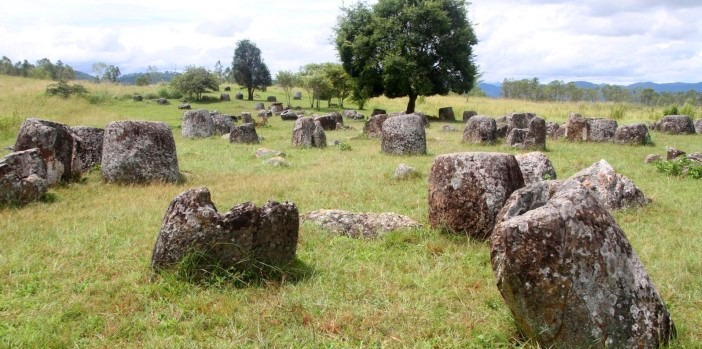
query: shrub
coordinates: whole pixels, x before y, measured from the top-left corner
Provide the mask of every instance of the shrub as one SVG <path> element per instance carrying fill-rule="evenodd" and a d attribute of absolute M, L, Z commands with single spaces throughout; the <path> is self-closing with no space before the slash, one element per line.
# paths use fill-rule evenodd
<path fill-rule="evenodd" d="M 171 89 L 167 87 L 162 87 L 157 91 L 158 95 L 156 98 L 176 99 L 180 99 L 183 95 L 179 92 Z M 147 97 L 147 99 L 153 99 L 148 97 Z M 148 93 L 147 96 L 149 95 Z"/>
<path fill-rule="evenodd" d="M 694 119 L 696 113 L 695 106 L 689 102 L 686 102 L 684 106 L 679 110 L 681 116 L 682 115 L 687 115 Z"/>
<path fill-rule="evenodd" d="M 76 84 L 69 85 L 66 81 L 62 80 L 58 82 L 48 85 L 46 89 L 46 94 L 50 96 L 58 96 L 63 98 L 67 98 L 73 95 L 84 95 L 88 93 L 88 91 L 82 85 Z"/>
<path fill-rule="evenodd" d="M 670 176 L 687 177 L 695 179 L 702 179 L 702 164 L 692 161 L 685 156 L 681 156 L 672 160 L 661 160 L 654 163 L 657 170 Z"/>
<path fill-rule="evenodd" d="M 610 112 L 610 118 L 615 120 L 619 120 L 623 118 L 626 110 L 626 107 L 622 104 L 616 104 L 611 107 Z"/>
<path fill-rule="evenodd" d="M 678 105 L 676 104 L 672 104 L 664 109 L 663 112 L 663 116 L 670 115 L 679 115 Z"/>

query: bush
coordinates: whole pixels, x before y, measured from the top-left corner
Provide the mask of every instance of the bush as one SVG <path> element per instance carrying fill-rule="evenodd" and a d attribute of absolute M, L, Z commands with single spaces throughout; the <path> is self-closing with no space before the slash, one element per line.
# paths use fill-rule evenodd
<path fill-rule="evenodd" d="M 179 92 L 171 89 L 167 87 L 161 87 L 158 91 L 158 95 L 156 98 L 176 99 L 180 99 L 183 95 Z M 152 99 L 154 98 L 145 97 L 148 99 Z M 149 95 L 151 94 L 147 94 L 147 96 Z"/>
<path fill-rule="evenodd" d="M 67 98 L 73 95 L 84 95 L 88 93 L 88 91 L 82 85 L 76 84 L 69 85 L 66 81 L 62 80 L 58 82 L 48 85 L 46 89 L 46 94 L 50 96 L 58 96 L 63 98 Z"/>
<path fill-rule="evenodd" d="M 672 160 L 661 160 L 654 163 L 657 170 L 670 176 L 687 177 L 695 179 L 702 179 L 702 164 L 692 161 L 685 156 L 681 156 Z"/>
<path fill-rule="evenodd" d="M 696 113 L 695 106 L 692 104 L 688 102 L 686 102 L 684 106 L 679 110 L 681 116 L 682 115 L 687 115 L 694 119 Z"/>
<path fill-rule="evenodd" d="M 672 115 L 679 115 L 678 105 L 676 104 L 672 104 L 663 110 L 663 116 Z"/>
<path fill-rule="evenodd" d="M 104 91 L 98 91 L 94 93 L 89 94 L 85 96 L 86 100 L 91 104 L 101 104 L 106 102 L 112 99 L 112 97 L 107 91 L 103 90 Z"/>

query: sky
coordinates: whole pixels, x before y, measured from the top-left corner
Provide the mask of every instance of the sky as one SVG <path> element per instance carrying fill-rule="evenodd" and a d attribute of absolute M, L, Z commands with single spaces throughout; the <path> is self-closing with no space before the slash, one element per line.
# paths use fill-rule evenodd
<path fill-rule="evenodd" d="M 296 71 L 307 63 L 338 62 L 332 41 L 333 29 L 344 0 L 210 0 L 202 3 L 158 0 L 23 0 L 0 2 L 0 53 L 14 61 L 26 59 L 31 62 L 47 57 L 54 63 L 59 59 L 78 70 L 91 73 L 93 63 L 102 62 L 120 67 L 122 74 L 144 72 L 148 66 L 155 66 L 161 71 L 181 71 L 190 64 L 213 69 L 218 59 L 225 68 L 231 64 L 234 49 L 238 40 L 249 39 L 261 49 L 263 58 L 273 75 L 282 70 Z M 702 82 L 702 0 L 595 0 L 573 1 L 539 0 L 472 0 L 468 8 L 468 15 L 479 41 L 473 50 L 484 82 L 499 82 L 506 78 L 518 79 L 537 77 L 544 83 L 554 80 L 574 81 L 581 80 L 597 83 L 626 84 L 640 81 L 665 82 Z M 347 6 L 356 0 L 345 0 Z"/>

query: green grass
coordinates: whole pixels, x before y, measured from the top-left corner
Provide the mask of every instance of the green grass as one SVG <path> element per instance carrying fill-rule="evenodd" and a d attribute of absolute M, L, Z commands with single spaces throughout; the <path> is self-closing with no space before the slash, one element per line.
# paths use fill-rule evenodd
<path fill-rule="evenodd" d="M 355 240 L 328 233 L 308 223 L 301 225 L 296 268 L 277 277 L 245 285 L 223 278 L 205 284 L 186 282 L 175 275 L 154 275 L 149 268 L 152 249 L 168 204 L 177 194 L 193 187 L 207 186 L 220 212 L 246 200 L 262 205 L 268 199 L 294 201 L 302 213 L 322 208 L 406 214 L 427 226 L 427 175 L 435 155 L 460 151 L 518 152 L 503 145 L 471 146 L 460 143 L 462 132 L 442 132 L 440 122 L 427 129 L 429 156 L 396 157 L 380 154 L 380 141 L 359 137 L 363 122 L 345 121 L 355 129 L 327 132 L 327 141 L 338 139 L 352 148 L 346 151 L 332 146 L 325 149 L 297 149 L 290 146 L 292 124 L 273 117 L 269 127 L 257 130 L 266 140 L 260 145 L 234 145 L 217 137 L 195 140 L 181 138 L 178 127 L 182 113 L 174 99 L 168 107 L 118 97 L 157 91 L 159 87 L 85 86 L 108 96 L 104 103 L 92 104 L 83 99 L 62 100 L 41 95 L 48 82 L 0 77 L 0 120 L 0 147 L 12 145 L 22 118 L 32 116 L 78 125 L 105 126 L 109 121 L 130 119 L 163 121 L 174 127 L 180 167 L 188 182 L 177 185 L 124 186 L 104 183 L 98 172 L 89 173 L 82 182 L 51 188 L 53 201 L 0 209 L 0 347 L 161 348 L 317 347 L 406 347 L 429 348 L 537 347 L 521 340 L 497 289 L 490 265 L 488 243 L 448 235 L 426 228 L 391 233 L 378 240 Z M 702 195 L 700 180 L 666 176 L 642 161 L 648 153 L 665 154 L 666 145 L 691 152 L 702 148 L 702 136 L 675 136 L 653 133 L 654 146 L 637 147 L 608 144 L 575 144 L 549 140 L 547 153 L 562 179 L 603 158 L 636 183 L 654 201 L 646 207 L 614 213 L 667 304 L 679 331 L 671 348 L 695 348 L 702 340 L 702 243 L 699 199 Z M 528 103 L 448 96 L 427 98 L 418 109 L 434 115 L 440 106 L 453 105 L 457 115 L 469 108 L 495 117 L 509 111 L 533 111 L 551 121 L 564 121 L 571 110 L 593 116 L 609 116 L 611 105 Z M 253 101 L 191 103 L 194 108 L 216 109 L 230 114 L 253 110 L 253 104 L 271 94 L 284 101 L 282 91 L 272 88 Z M 286 152 L 290 168 L 269 168 L 253 155 L 262 146 Z M 391 175 L 400 162 L 415 167 L 423 177 L 396 182 Z M 646 109 L 628 106 L 619 123 L 651 120 Z M 375 98 L 366 107 L 384 107 L 390 111 L 404 109 L 404 101 Z M 309 102 L 304 99 L 298 103 L 305 108 Z M 239 90 L 233 85 L 231 96 Z"/>

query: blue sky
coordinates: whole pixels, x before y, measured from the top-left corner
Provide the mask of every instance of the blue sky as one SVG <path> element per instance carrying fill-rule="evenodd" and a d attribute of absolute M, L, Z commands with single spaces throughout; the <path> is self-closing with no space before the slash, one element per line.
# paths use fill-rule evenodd
<path fill-rule="evenodd" d="M 58 59 L 88 73 L 92 64 L 99 61 L 119 66 L 123 73 L 141 72 L 151 65 L 163 70 L 181 70 L 187 65 L 198 65 L 212 68 L 219 59 L 224 66 L 230 65 L 235 44 L 240 39 L 250 39 L 257 44 L 272 73 L 282 70 L 296 70 L 305 63 L 338 61 L 330 37 L 343 1 L 329 0 L 267 1 L 213 0 L 205 2 L 143 1 L 29 0 L 25 1 L 3 1 L 0 5 L 0 54 L 14 60 L 27 59 L 33 62 L 45 57 L 54 62 Z M 629 83 L 639 81 L 668 82 L 701 82 L 702 75 L 702 1 L 696 0 L 608 0 L 572 1 L 538 0 L 472 0 L 468 10 L 480 43 L 474 49 L 485 82 L 497 82 L 505 78 L 540 78 L 543 83 L 556 79 L 568 81 L 581 80 L 610 83 Z"/>

